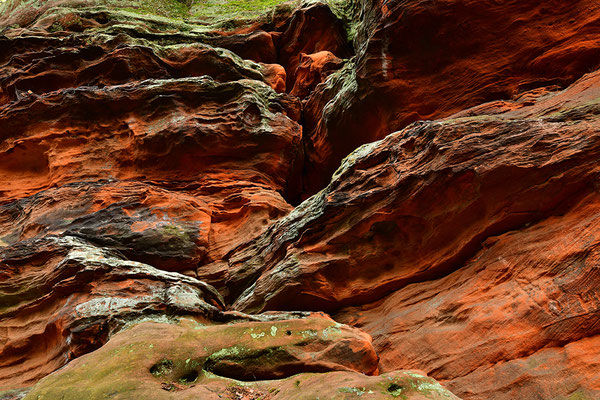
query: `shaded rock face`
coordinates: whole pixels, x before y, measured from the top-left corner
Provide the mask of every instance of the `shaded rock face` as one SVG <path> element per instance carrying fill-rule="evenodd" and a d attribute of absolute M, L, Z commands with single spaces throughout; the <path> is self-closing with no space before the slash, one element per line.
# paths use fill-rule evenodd
<path fill-rule="evenodd" d="M 0 0 L 0 399 L 190 398 L 269 399 L 389 399 L 591 399 L 600 397 L 598 263 L 600 120 L 600 7 L 593 0 L 566 2 L 500 1 L 322 1 L 211 2 L 53 1 Z"/>
<path fill-rule="evenodd" d="M 310 96 L 306 110 L 307 144 L 309 159 L 305 188 L 310 195 L 322 188 L 343 158 L 360 144 L 376 140 L 417 120 L 436 119 L 491 100 L 510 99 L 536 87 L 556 85 L 563 89 L 583 75 L 599 67 L 600 47 L 598 42 L 600 9 L 596 1 L 588 0 L 569 2 L 451 0 L 443 1 L 364 0 L 354 2 L 355 57 L 351 68 L 345 70 Z"/>

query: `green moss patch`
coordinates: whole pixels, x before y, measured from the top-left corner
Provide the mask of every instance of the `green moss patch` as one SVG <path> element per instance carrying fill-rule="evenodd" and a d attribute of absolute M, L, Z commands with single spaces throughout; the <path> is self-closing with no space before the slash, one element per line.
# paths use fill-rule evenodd
<path fill-rule="evenodd" d="M 387 388 L 387 390 L 393 397 L 397 397 L 401 395 L 402 394 L 403 386 L 400 385 L 396 383 L 390 383 Z"/>
<path fill-rule="evenodd" d="M 150 0 L 148 1 L 143 1 L 133 2 L 128 6 L 122 8 L 125 10 L 141 14 L 157 15 L 169 18 L 180 19 L 188 18 L 190 15 L 190 7 L 187 2 L 176 0 Z"/>
<path fill-rule="evenodd" d="M 190 9 L 190 13 L 193 17 L 200 18 L 209 18 L 242 17 L 250 17 L 257 16 L 265 12 L 279 4 L 285 2 L 282 0 L 195 0 Z"/>
<path fill-rule="evenodd" d="M 124 9 L 138 14 L 151 15 L 156 15 L 172 19 L 187 20 L 193 20 L 209 22 L 213 22 L 225 20 L 256 18 L 272 9 L 276 6 L 286 1 L 282 0 L 140 0 L 126 2 L 116 1 L 112 3 L 112 6 Z M 297 1 L 291 1 L 296 5 L 300 3 Z"/>

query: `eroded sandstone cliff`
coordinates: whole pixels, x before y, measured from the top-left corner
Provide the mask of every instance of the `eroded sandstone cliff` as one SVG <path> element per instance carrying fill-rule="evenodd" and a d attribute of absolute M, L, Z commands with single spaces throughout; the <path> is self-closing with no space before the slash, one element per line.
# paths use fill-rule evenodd
<path fill-rule="evenodd" d="M 263 0 L 0 0 L 0 399 L 213 399 L 386 399 L 600 399 L 600 297 L 598 163 L 600 146 L 600 6 L 596 1 L 352 0 L 293 1 Z"/>

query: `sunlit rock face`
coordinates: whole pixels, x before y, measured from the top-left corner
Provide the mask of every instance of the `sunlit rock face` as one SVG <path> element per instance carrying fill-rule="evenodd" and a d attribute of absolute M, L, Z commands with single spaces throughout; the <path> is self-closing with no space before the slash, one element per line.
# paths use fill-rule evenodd
<path fill-rule="evenodd" d="M 592 399 L 600 397 L 598 265 L 600 121 L 600 5 L 590 0 L 569 2 L 344 0 L 302 1 L 175 1 L 0 0 L 0 399 L 317 399 Z"/>

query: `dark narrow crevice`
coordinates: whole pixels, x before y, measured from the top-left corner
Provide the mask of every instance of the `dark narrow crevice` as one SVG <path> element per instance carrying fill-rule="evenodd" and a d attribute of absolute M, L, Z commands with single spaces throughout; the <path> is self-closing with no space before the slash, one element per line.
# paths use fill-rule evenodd
<path fill-rule="evenodd" d="M 346 60 L 354 56 L 354 48 L 348 36 L 348 21 L 344 21 L 334 14 L 330 7 L 323 3 L 317 3 L 305 8 L 296 9 L 287 22 L 279 31 L 279 35 L 275 42 L 278 64 L 284 67 L 287 76 L 286 91 L 289 94 L 297 83 L 300 60 L 302 54 L 310 54 L 328 50 L 335 56 Z M 324 82 L 311 82 L 312 86 L 307 94 L 299 99 L 302 105 L 300 117 L 298 122 L 302 128 L 303 133 L 300 153 L 294 162 L 293 175 L 296 179 L 292 179 L 283 194 L 286 201 L 296 208 L 307 196 L 307 191 L 304 185 L 307 170 L 306 166 L 309 161 L 311 150 L 307 143 L 307 137 L 312 134 L 306 120 L 305 107 L 308 100 L 314 95 L 317 90 L 323 90 L 317 85 Z M 328 36 L 328 40 L 333 47 L 322 48 L 321 42 L 328 42 L 323 38 Z"/>

